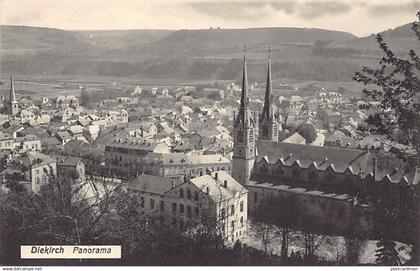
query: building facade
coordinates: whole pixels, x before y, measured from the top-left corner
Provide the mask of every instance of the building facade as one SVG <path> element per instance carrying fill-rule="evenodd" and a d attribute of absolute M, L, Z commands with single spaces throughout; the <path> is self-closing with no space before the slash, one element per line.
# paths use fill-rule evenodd
<path fill-rule="evenodd" d="M 240 108 L 233 125 L 234 141 L 232 164 L 233 169 L 232 174 L 233 178 L 245 186 L 249 181 L 254 163 L 255 155 L 255 134 L 256 124 L 253 113 L 250 108 L 250 104 L 248 94 L 247 72 L 246 59 L 244 57 L 243 64 L 242 89 L 240 104 Z"/>
<path fill-rule="evenodd" d="M 203 225 L 215 230 L 222 236 L 227 243 L 232 243 L 245 237 L 248 232 L 248 191 L 239 183 L 233 179 L 230 175 L 223 171 L 217 171 L 208 176 L 208 174 L 182 182 L 172 180 L 168 178 L 160 177 L 149 175 L 141 175 L 136 179 L 131 181 L 128 186 L 129 191 L 138 197 L 142 212 L 156 219 L 161 223 L 181 231 Z"/>

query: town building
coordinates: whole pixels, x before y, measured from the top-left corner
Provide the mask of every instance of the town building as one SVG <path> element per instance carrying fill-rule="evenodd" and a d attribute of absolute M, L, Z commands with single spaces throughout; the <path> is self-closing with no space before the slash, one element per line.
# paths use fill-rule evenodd
<path fill-rule="evenodd" d="M 210 154 L 206 155 L 202 154 L 167 153 L 166 153 L 148 153 L 143 160 L 142 170 L 146 173 L 159 176 L 162 176 L 175 179 L 187 179 L 206 174 L 207 172 L 224 171 L 230 174 L 232 165 L 230 160 L 219 154 Z"/>
<path fill-rule="evenodd" d="M 68 157 L 64 158 L 58 158 L 57 161 L 57 175 L 69 178 L 72 178 L 73 180 L 84 181 L 85 179 L 85 166 L 82 160 L 78 157 Z"/>
<path fill-rule="evenodd" d="M 140 205 L 142 212 L 175 229 L 183 230 L 188 227 L 194 227 L 200 224 L 205 226 L 214 227 L 223 236 L 227 243 L 232 243 L 245 237 L 248 232 L 248 208 L 247 210 L 248 191 L 239 183 L 224 171 L 218 171 L 210 175 L 206 174 L 202 176 L 194 178 L 184 182 L 177 181 L 167 178 L 148 175 L 141 175 L 128 184 L 128 189 L 133 195 L 137 195 L 140 201 Z"/>
<path fill-rule="evenodd" d="M 38 152 L 33 151 L 25 154 L 20 158 L 22 169 L 25 178 L 30 184 L 32 193 L 38 193 L 43 185 L 47 184 L 50 178 L 54 178 L 57 174 L 57 168 L 55 160 L 49 156 Z"/>
<path fill-rule="evenodd" d="M 56 100 L 56 107 L 59 109 L 65 109 L 70 108 L 70 107 L 75 109 L 79 107 L 79 99 L 76 97 L 72 95 L 60 95 L 62 96 L 58 96 Z"/>

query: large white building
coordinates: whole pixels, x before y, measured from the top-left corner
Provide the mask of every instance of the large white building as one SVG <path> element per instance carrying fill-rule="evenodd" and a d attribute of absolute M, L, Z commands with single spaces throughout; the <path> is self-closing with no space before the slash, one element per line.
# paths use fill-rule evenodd
<path fill-rule="evenodd" d="M 174 228 L 182 230 L 189 226 L 192 227 L 202 224 L 215 227 L 228 243 L 234 242 L 247 235 L 248 229 L 248 193 L 247 189 L 234 179 L 230 175 L 223 171 L 219 171 L 207 176 L 207 174 L 184 182 L 163 177 L 148 175 L 142 175 L 131 181 L 128 185 L 128 190 L 139 196 L 140 204 L 143 212 Z"/>

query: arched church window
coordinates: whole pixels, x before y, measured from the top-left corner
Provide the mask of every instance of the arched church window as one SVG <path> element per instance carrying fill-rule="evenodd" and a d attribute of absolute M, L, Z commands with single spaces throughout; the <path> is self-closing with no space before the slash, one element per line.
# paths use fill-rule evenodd
<path fill-rule="evenodd" d="M 238 130 L 237 134 L 237 138 L 238 142 L 243 142 L 243 134 L 242 130 Z"/>
<path fill-rule="evenodd" d="M 268 128 L 269 127 L 265 126 L 262 128 L 262 132 L 263 136 L 266 136 L 264 137 L 268 136 Z"/>

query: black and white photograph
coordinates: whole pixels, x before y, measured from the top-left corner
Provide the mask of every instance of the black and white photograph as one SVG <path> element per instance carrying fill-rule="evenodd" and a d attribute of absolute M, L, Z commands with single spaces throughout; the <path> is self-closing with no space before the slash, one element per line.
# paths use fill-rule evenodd
<path fill-rule="evenodd" d="M 420 0 L 0 0 L 0 265 L 3 270 L 58 270 L 61 266 L 78 270 L 102 267 L 157 267 L 170 268 L 182 266 L 233 268 L 241 266 L 313 269 L 321 266 L 363 268 L 381 267 L 389 271 L 417 271 L 420 265 L 420 48 Z"/>

